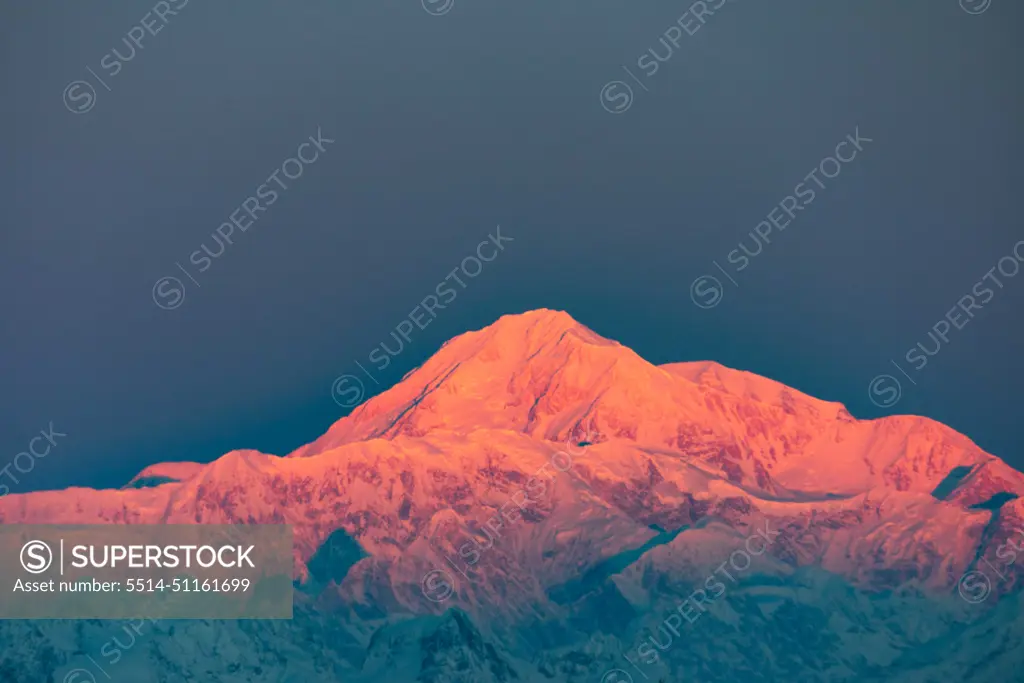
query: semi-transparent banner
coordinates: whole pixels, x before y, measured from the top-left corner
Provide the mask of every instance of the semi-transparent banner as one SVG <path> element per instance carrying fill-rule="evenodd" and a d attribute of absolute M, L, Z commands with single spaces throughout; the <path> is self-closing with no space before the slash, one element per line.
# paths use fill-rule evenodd
<path fill-rule="evenodd" d="M 0 619 L 292 619 L 292 527 L 281 525 L 0 525 Z"/>

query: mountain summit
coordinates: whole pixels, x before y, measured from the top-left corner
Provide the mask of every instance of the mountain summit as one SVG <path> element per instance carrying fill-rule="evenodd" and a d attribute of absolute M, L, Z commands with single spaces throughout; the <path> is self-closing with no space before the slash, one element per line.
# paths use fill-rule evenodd
<path fill-rule="evenodd" d="M 543 309 L 519 315 L 505 316 L 486 328 L 458 336 L 448 342 L 422 366 L 407 374 L 401 383 L 369 401 L 331 427 L 322 438 L 293 452 L 290 457 L 309 457 L 348 442 L 402 435 L 421 436 L 436 429 L 467 433 L 482 429 L 508 429 L 557 440 L 586 415 L 571 412 L 583 398 L 598 395 L 633 373 L 633 382 L 645 379 L 634 375 L 654 369 L 632 351 L 589 330 L 564 312 Z"/>
<path fill-rule="evenodd" d="M 777 497 L 851 495 L 877 488 L 931 492 L 957 467 L 970 468 L 974 481 L 988 467 L 999 477 L 1024 484 L 1014 472 L 956 432 L 927 418 L 900 416 L 871 421 L 856 421 L 841 404 L 816 399 L 772 380 L 710 362 L 652 365 L 625 346 L 596 334 L 564 312 L 544 309 L 502 318 L 486 328 L 454 338 L 395 387 L 370 400 L 333 425 L 323 436 L 287 457 L 312 457 L 350 443 L 403 436 L 415 438 L 438 432 L 474 433 L 483 430 L 509 430 L 554 443 L 588 440 L 611 441 L 653 451 L 668 451 L 715 468 L 731 483 Z M 974 504 L 997 492 L 984 486 L 969 497 Z"/>
<path fill-rule="evenodd" d="M 207 465 L 166 463 L 148 468 L 123 490 L 78 489 L 0 498 L 0 523 L 191 523 L 292 524 L 295 534 L 296 621 L 285 628 L 212 625 L 217 641 L 234 650 L 254 641 L 274 655 L 238 666 L 215 680 L 373 680 L 392 670 L 411 681 L 593 681 L 619 666 L 635 642 L 649 638 L 690 595 L 713 590 L 712 576 L 744 548 L 754 554 L 683 643 L 659 649 L 648 663 L 654 676 L 724 681 L 758 670 L 762 680 L 966 680 L 982 657 L 1002 667 L 1024 636 L 1014 616 L 1022 573 L 1013 562 L 1022 525 L 1024 476 L 953 430 L 920 416 L 857 420 L 840 404 L 814 398 L 769 379 L 706 361 L 655 366 L 561 312 L 542 310 L 503 317 L 488 327 L 456 337 L 399 383 L 336 422 L 323 436 L 284 457 L 236 450 Z M 1001 567 L 989 584 L 993 604 L 975 624 L 963 615 L 962 581 L 985 567 Z M 157 673 L 169 666 L 219 672 L 225 667 L 214 653 L 160 647 L 150 663 Z M 65 642 L 67 633 L 7 625 L 0 634 L 13 642 Z M 0 671 L 16 671 L 15 680 L 46 680 L 50 675 L 28 654 Z M 958 636 L 973 649 L 936 670 L 934 653 L 947 653 Z M 317 652 L 295 669 L 281 663 L 312 647 Z M 200 626 L 183 626 L 178 637 L 209 638 Z M 1002 647 L 990 635 L 1006 630 Z"/>

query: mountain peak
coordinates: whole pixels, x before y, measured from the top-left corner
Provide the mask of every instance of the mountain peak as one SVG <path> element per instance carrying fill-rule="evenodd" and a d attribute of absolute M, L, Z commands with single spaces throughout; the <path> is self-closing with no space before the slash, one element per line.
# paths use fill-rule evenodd
<path fill-rule="evenodd" d="M 448 342 L 444 348 L 462 346 L 461 351 L 485 351 L 489 347 L 495 352 L 524 350 L 528 358 L 534 357 L 539 350 L 562 341 L 598 346 L 619 346 L 616 342 L 606 339 L 580 323 L 565 311 L 546 309 L 538 309 L 521 313 L 501 316 L 497 321 L 479 330 L 465 333 Z M 443 351 L 437 355 L 442 356 Z"/>
<path fill-rule="evenodd" d="M 515 432 L 551 444 L 585 441 L 633 451 L 671 454 L 701 471 L 747 491 L 778 499 L 853 496 L 877 486 L 929 494 L 954 467 L 973 469 L 987 456 L 965 437 L 921 417 L 905 416 L 869 421 L 856 420 L 840 403 L 821 400 L 768 378 L 708 361 L 653 365 L 625 346 L 598 335 L 565 312 L 543 309 L 504 316 L 489 326 L 456 337 L 394 387 L 371 399 L 334 424 L 321 438 L 293 452 L 289 457 L 309 458 L 349 444 L 384 439 L 479 435 L 474 442 L 498 439 L 496 432 Z M 984 490 L 1017 490 L 999 483 L 1013 475 L 1000 473 Z"/>
<path fill-rule="evenodd" d="M 601 434 L 601 440 L 620 438 L 649 448 L 689 450 L 696 440 L 710 440 L 724 448 L 740 440 L 750 418 L 763 413 L 767 424 L 789 415 L 826 419 L 853 419 L 840 404 L 818 400 L 762 377 L 707 361 L 654 366 L 623 345 L 599 335 L 563 311 L 540 309 L 504 316 L 485 328 L 463 334 L 445 343 L 439 351 L 397 385 L 371 399 L 331 427 L 320 439 L 291 453 L 292 457 L 309 457 L 351 442 L 400 436 L 420 437 L 436 430 L 468 433 L 479 430 L 510 430 L 557 442 L 574 436 Z"/>
<path fill-rule="evenodd" d="M 612 385 L 626 381 L 643 383 L 652 378 L 664 379 L 663 374 L 627 348 L 594 332 L 563 311 L 541 309 L 501 317 L 489 326 L 454 337 L 420 367 L 409 373 L 402 382 L 358 407 L 352 414 L 336 423 L 322 438 L 291 453 L 292 457 L 307 457 L 352 441 L 401 435 L 421 436 L 434 429 L 468 432 L 480 429 L 501 429 L 545 434 L 545 438 L 560 438 L 566 429 L 575 429 L 586 411 L 586 404 Z"/>
<path fill-rule="evenodd" d="M 542 308 L 525 311 L 524 313 L 502 315 L 488 327 L 541 326 L 553 328 L 567 329 L 581 325 L 569 313 L 562 310 Z"/>

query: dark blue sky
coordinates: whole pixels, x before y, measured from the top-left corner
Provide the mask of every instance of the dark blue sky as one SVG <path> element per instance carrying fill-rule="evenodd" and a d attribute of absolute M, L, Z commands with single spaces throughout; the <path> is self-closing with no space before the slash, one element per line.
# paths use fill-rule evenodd
<path fill-rule="evenodd" d="M 514 241 L 451 301 L 376 378 L 389 387 L 451 337 L 508 313 L 543 307 L 561 309 L 654 362 L 710 359 L 768 376 L 871 417 L 900 412 L 928 415 L 958 429 L 1018 468 L 1024 467 L 1024 439 L 1018 426 L 1024 276 L 998 276 L 1003 286 L 946 334 L 948 340 L 919 372 L 904 357 L 918 342 L 935 349 L 929 332 L 1024 236 L 1019 202 L 1022 173 L 1021 2 L 994 0 L 984 13 L 970 14 L 955 0 L 824 2 L 734 0 L 696 20 L 687 3 L 457 1 L 446 14 L 433 16 L 416 0 L 374 2 L 136 1 L 99 6 L 62 0 L 6 5 L 0 16 L 3 176 L 0 185 L 0 387 L 0 467 L 7 464 L 50 424 L 68 436 L 9 487 L 13 491 L 81 485 L 118 486 L 149 462 L 208 459 L 242 446 L 282 454 L 314 438 L 343 413 L 330 394 L 336 376 L 373 368 L 367 357 L 498 226 Z M 845 137 L 857 130 L 871 140 L 740 273 L 728 257 L 750 234 Z M 319 127 L 332 142 L 303 170 L 249 226 L 242 206 Z M 246 228 L 203 270 L 192 257 L 233 214 Z M 869 401 L 868 383 L 888 372 L 902 381 L 902 398 L 886 409 Z M 185 297 L 173 311 L 156 306 L 152 288 L 164 276 L 181 279 Z M 722 281 L 721 301 L 706 310 L 690 300 L 693 282 L 707 274 Z M 620 79 L 636 96 L 622 114 L 622 85 L 601 89 Z M 718 299 L 705 280 L 697 290 L 702 304 Z M 883 404 L 894 394 L 885 380 L 874 389 Z M 665 60 L 652 72 L 649 48 Z M 986 0 L 963 0 L 975 12 Z"/>

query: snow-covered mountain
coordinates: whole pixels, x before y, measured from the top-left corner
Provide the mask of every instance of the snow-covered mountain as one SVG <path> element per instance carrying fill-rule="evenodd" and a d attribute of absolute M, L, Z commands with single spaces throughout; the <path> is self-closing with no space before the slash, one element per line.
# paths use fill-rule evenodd
<path fill-rule="evenodd" d="M 840 404 L 814 398 L 765 378 L 705 361 L 655 366 L 559 312 L 543 310 L 512 316 L 452 340 L 396 386 L 363 404 L 313 442 L 282 458 L 253 451 L 232 451 L 210 464 L 172 463 L 151 466 L 121 490 L 70 489 L 0 498 L 0 523 L 289 523 L 295 530 L 296 617 L 292 622 L 171 622 L 150 624 L 118 665 L 138 681 L 576 681 L 679 680 L 896 681 L 995 680 L 1023 657 L 1017 543 L 1024 540 L 1024 476 L 956 432 L 927 418 L 910 416 L 857 421 Z M 120 630 L 115 622 L 0 622 L 0 680 L 58 680 Z"/>

